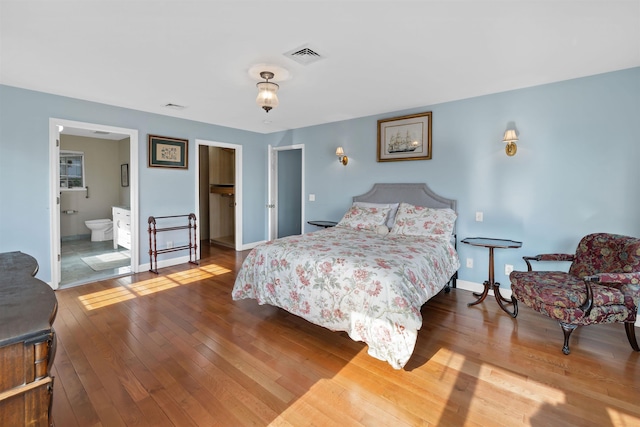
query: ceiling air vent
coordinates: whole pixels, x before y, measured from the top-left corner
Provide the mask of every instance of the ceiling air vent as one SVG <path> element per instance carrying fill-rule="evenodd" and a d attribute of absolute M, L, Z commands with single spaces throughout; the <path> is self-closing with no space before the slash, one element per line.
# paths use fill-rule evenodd
<path fill-rule="evenodd" d="M 182 110 L 186 108 L 185 106 L 172 103 L 168 103 L 164 105 L 164 107 L 177 110 Z"/>
<path fill-rule="evenodd" d="M 285 56 L 303 65 L 308 65 L 315 62 L 325 58 L 315 50 L 309 47 L 309 45 L 304 45 L 284 53 L 284 57 Z"/>

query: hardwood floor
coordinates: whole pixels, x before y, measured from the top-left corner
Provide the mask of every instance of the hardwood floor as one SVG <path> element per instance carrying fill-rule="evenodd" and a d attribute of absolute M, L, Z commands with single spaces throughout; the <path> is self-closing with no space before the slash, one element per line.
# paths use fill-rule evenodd
<path fill-rule="evenodd" d="M 621 324 L 577 328 L 571 339 L 572 355 L 562 355 L 562 332 L 555 322 L 523 306 L 515 321 L 499 309 L 492 299 L 470 309 L 465 304 L 474 299 L 470 292 L 459 290 L 435 296 L 422 310 L 424 321 L 414 354 L 404 370 L 394 370 L 386 363 L 368 356 L 364 344 L 351 341 L 345 334 L 328 331 L 274 307 L 258 305 L 252 300 L 233 302 L 230 295 L 236 271 L 247 254 L 220 247 L 204 248 L 200 267 L 188 264 L 159 270 L 161 274 L 144 273 L 56 291 L 60 308 L 54 325 L 58 342 L 53 368 L 54 382 L 53 415 L 57 427 L 90 426 L 359 426 L 499 426 L 529 425 L 534 426 L 628 426 L 640 424 L 640 354 L 631 350 Z"/>

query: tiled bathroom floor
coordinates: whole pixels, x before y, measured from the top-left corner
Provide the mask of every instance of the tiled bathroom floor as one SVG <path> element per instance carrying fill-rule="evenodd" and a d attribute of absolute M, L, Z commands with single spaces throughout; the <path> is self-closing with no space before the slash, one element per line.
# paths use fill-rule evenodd
<path fill-rule="evenodd" d="M 70 287 L 106 278 L 129 274 L 131 273 L 131 266 L 96 271 L 91 268 L 80 258 L 114 252 L 125 251 L 126 249 L 119 246 L 117 251 L 113 249 L 113 241 L 93 242 L 90 241 L 90 234 L 77 239 L 63 240 L 61 243 L 62 258 L 61 263 L 61 278 L 60 287 Z"/>

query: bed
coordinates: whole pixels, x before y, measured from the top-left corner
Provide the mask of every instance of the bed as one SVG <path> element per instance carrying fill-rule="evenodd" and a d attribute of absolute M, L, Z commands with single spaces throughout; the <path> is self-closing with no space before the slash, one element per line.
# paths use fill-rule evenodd
<path fill-rule="evenodd" d="M 375 184 L 369 192 L 353 198 L 353 203 L 336 227 L 270 241 L 254 248 L 245 259 L 236 279 L 232 293 L 233 300 L 253 298 L 259 303 L 276 306 L 330 330 L 347 332 L 352 340 L 366 342 L 370 356 L 387 362 L 395 369 L 402 369 L 413 353 L 418 331 L 422 325 L 421 306 L 448 285 L 460 266 L 455 244 L 456 201 L 436 195 L 424 184 Z"/>

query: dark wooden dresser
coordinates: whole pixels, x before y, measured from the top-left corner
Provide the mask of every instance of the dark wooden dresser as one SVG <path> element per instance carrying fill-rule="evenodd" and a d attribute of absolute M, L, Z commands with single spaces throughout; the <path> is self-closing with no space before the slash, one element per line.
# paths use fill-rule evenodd
<path fill-rule="evenodd" d="M 52 426 L 51 409 L 53 386 L 53 379 L 50 375 L 50 369 L 55 352 L 55 336 L 52 326 L 57 310 L 57 301 L 54 291 L 45 283 L 34 277 L 38 269 L 37 261 L 29 255 L 19 252 L 0 253 L 0 426 Z"/>

